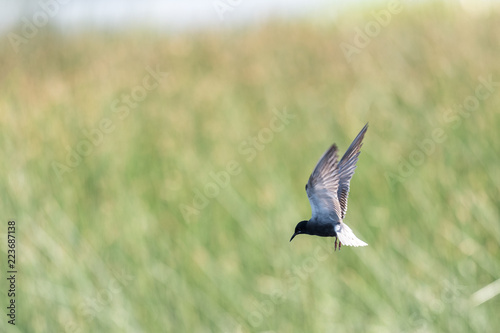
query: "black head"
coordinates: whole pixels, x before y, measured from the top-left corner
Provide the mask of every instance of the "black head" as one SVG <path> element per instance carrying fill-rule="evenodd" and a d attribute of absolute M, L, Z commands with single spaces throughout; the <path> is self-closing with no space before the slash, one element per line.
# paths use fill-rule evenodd
<path fill-rule="evenodd" d="M 308 229 L 307 226 L 308 221 L 302 221 L 298 223 L 295 228 L 295 231 L 290 240 L 290 242 L 292 241 L 295 236 L 302 233 L 306 233 L 307 229 Z"/>

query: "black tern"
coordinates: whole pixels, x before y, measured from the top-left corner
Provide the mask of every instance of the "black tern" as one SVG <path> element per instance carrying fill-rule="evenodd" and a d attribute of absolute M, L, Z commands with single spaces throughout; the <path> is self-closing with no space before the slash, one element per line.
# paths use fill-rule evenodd
<path fill-rule="evenodd" d="M 334 144 L 323 154 L 309 178 L 305 188 L 309 199 L 312 211 L 312 216 L 310 220 L 298 222 L 290 241 L 298 234 L 306 234 L 327 237 L 336 237 L 335 242 L 335 251 L 337 248 L 337 240 L 339 243 L 339 250 L 342 245 L 352 246 L 356 247 L 363 246 L 367 246 L 368 244 L 357 238 L 349 227 L 343 222 L 347 209 L 347 202 L 349 191 L 349 183 L 354 173 L 362 145 L 362 141 L 368 128 L 368 122 L 354 140 L 338 164 L 337 161 L 337 146 Z"/>

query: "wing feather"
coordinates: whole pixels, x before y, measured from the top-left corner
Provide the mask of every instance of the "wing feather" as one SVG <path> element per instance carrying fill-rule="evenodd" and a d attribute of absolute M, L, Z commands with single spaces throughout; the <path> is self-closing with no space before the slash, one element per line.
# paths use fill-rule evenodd
<path fill-rule="evenodd" d="M 351 144 L 344 155 L 339 163 L 338 167 L 339 173 L 339 183 L 337 196 L 338 198 L 341 210 L 341 214 L 340 216 L 343 221 L 347 210 L 347 204 L 350 187 L 350 181 L 355 171 L 358 158 L 362 145 L 362 141 L 366 132 L 368 128 L 368 124 L 366 124 Z"/>
<path fill-rule="evenodd" d="M 306 190 L 310 203 L 312 211 L 312 220 L 329 220 L 333 219 L 338 222 L 341 211 L 339 202 L 337 197 L 337 193 L 339 184 L 337 147 L 334 143 L 321 157 L 310 177 L 306 186 Z"/>

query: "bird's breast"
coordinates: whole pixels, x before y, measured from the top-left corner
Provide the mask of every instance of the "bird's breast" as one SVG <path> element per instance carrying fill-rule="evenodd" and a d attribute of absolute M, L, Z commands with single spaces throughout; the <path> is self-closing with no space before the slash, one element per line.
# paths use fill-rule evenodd
<path fill-rule="evenodd" d="M 325 237 L 332 237 L 336 236 L 335 228 L 335 224 L 334 222 L 326 221 L 310 221 L 308 224 L 309 230 L 308 230 L 310 234 Z"/>

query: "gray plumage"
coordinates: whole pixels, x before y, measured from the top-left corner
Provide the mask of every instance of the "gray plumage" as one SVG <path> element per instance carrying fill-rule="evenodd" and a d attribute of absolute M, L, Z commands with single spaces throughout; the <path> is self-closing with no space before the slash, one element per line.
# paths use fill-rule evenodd
<path fill-rule="evenodd" d="M 347 209 L 347 201 L 350 188 L 349 183 L 354 173 L 362 145 L 362 141 L 369 125 L 367 123 L 354 140 L 340 161 L 338 163 L 337 150 L 337 146 L 334 144 L 323 154 L 311 175 L 306 186 L 306 190 L 310 203 L 312 211 L 312 216 L 310 220 L 299 222 L 290 241 L 298 234 L 307 234 L 328 237 L 336 237 L 335 244 L 335 248 L 337 248 L 337 239 L 340 243 L 339 250 L 341 245 L 356 246 L 366 246 L 367 244 L 356 237 L 350 228 L 343 222 Z"/>

